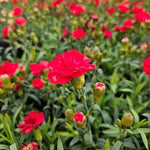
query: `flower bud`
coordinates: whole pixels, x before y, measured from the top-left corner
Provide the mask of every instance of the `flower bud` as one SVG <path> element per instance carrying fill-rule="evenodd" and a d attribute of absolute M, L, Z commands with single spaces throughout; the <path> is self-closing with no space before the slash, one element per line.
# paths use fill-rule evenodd
<path fill-rule="evenodd" d="M 21 65 L 20 68 L 20 73 L 23 78 L 25 78 L 27 75 L 26 67 L 23 65 Z"/>
<path fill-rule="evenodd" d="M 0 76 L 0 80 L 4 88 L 9 89 L 13 88 L 12 87 L 11 80 L 10 82 L 10 77 L 6 74 Z"/>
<path fill-rule="evenodd" d="M 85 82 L 85 80 L 84 73 L 83 75 L 77 78 L 73 78 L 71 81 L 71 82 L 74 87 L 75 88 L 79 90 L 81 89 Z"/>
<path fill-rule="evenodd" d="M 131 113 L 125 113 L 122 118 L 121 120 L 122 124 L 123 125 L 127 127 L 130 127 L 133 123 L 134 119 Z"/>
<path fill-rule="evenodd" d="M 120 119 L 117 119 L 116 123 L 119 128 L 122 128 L 122 124 Z"/>
<path fill-rule="evenodd" d="M 42 137 L 41 132 L 39 126 L 37 129 L 33 129 L 33 133 L 37 141 L 40 142 L 42 141 Z"/>
<path fill-rule="evenodd" d="M 92 60 L 94 60 L 100 53 L 100 52 L 98 47 L 95 47 L 92 52 Z"/>
<path fill-rule="evenodd" d="M 129 46 L 129 41 L 128 37 L 126 37 L 121 40 L 122 45 L 122 49 L 128 50 Z"/>
<path fill-rule="evenodd" d="M 25 147 L 22 143 L 21 147 L 21 150 L 39 150 L 38 145 L 36 142 L 31 142 L 31 143 L 26 146 Z"/>
<path fill-rule="evenodd" d="M 87 47 L 85 47 L 84 50 L 84 54 L 88 57 L 90 58 L 91 57 L 91 53 L 89 48 Z"/>
<path fill-rule="evenodd" d="M 74 120 L 76 124 L 79 128 L 85 128 L 86 123 L 86 119 L 83 113 L 81 112 L 76 112 L 74 115 Z"/>
<path fill-rule="evenodd" d="M 73 121 L 74 112 L 70 109 L 67 109 L 65 112 L 65 116 L 69 121 Z"/>
<path fill-rule="evenodd" d="M 99 82 L 97 83 L 93 86 L 93 96 L 97 101 L 101 99 L 105 91 L 105 85 L 102 83 Z"/>

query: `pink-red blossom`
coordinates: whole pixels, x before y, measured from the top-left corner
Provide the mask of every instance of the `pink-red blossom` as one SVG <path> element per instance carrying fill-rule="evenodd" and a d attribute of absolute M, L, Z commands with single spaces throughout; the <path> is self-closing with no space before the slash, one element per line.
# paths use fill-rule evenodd
<path fill-rule="evenodd" d="M 22 17 L 18 18 L 15 19 L 15 24 L 19 25 L 20 26 L 24 26 L 26 23 L 26 19 Z"/>
<path fill-rule="evenodd" d="M 23 130 L 24 133 L 30 133 L 34 128 L 36 130 L 41 123 L 45 121 L 44 114 L 42 111 L 41 113 L 34 111 L 33 111 L 29 113 L 28 112 L 27 116 L 24 117 L 24 123 L 21 123 L 17 125 L 17 127 L 21 127 L 20 131 L 19 132 L 20 134 Z"/>
<path fill-rule="evenodd" d="M 41 78 L 37 78 L 33 80 L 32 83 L 33 87 L 37 89 L 39 89 L 43 88 L 44 84 L 43 80 Z"/>
<path fill-rule="evenodd" d="M 2 29 L 3 34 L 3 38 L 6 38 L 8 36 L 9 32 L 9 30 L 15 30 L 15 27 L 14 27 L 10 25 L 6 25 L 8 26 L 4 27 L 3 31 Z"/>
<path fill-rule="evenodd" d="M 70 82 L 73 78 L 77 78 L 81 76 L 87 72 L 94 69 L 95 67 L 95 65 L 91 64 L 89 64 L 91 60 L 88 58 L 83 54 L 78 52 L 78 50 L 74 49 L 70 50 L 72 51 L 67 51 L 64 53 L 60 55 L 56 55 L 55 59 L 53 61 L 49 62 L 49 70 L 48 77 L 50 81 L 51 82 L 57 84 L 64 84 Z"/>
<path fill-rule="evenodd" d="M 86 34 L 84 30 L 83 29 L 79 29 L 79 28 L 75 30 L 74 29 L 72 36 L 73 38 L 77 38 L 78 39 L 83 38 Z"/>

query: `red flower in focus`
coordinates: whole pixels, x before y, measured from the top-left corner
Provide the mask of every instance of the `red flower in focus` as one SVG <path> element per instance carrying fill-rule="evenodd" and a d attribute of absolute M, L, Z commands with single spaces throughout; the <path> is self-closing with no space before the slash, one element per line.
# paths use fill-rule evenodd
<path fill-rule="evenodd" d="M 68 27 L 66 27 L 63 29 L 63 33 L 60 39 L 61 41 L 66 37 L 70 35 L 70 31 L 69 31 Z"/>
<path fill-rule="evenodd" d="M 3 29 L 2 33 L 3 31 L 3 38 L 6 38 L 8 36 L 9 30 L 15 30 L 15 27 L 8 25 Z"/>
<path fill-rule="evenodd" d="M 32 83 L 33 87 L 37 89 L 39 89 L 43 88 L 44 84 L 43 80 L 41 78 L 37 78 L 33 80 Z"/>
<path fill-rule="evenodd" d="M 94 0 L 94 2 L 97 6 L 98 5 L 100 4 L 100 0 Z"/>
<path fill-rule="evenodd" d="M 143 11 L 139 11 L 135 14 L 135 18 L 137 22 L 142 23 L 140 22 L 145 22 L 146 20 L 150 20 L 150 14 L 145 11 L 141 10 Z"/>
<path fill-rule="evenodd" d="M 145 73 L 149 76 L 150 76 L 150 56 L 146 58 L 143 63 L 143 69 Z"/>
<path fill-rule="evenodd" d="M 42 111 L 41 113 L 34 111 L 33 111 L 29 113 L 28 112 L 27 116 L 24 117 L 24 123 L 21 123 L 16 126 L 18 127 L 22 127 L 19 132 L 20 134 L 23 130 L 24 133 L 30 133 L 34 128 L 36 130 L 41 123 L 45 121 L 44 114 Z"/>
<path fill-rule="evenodd" d="M 109 15 L 114 13 L 115 9 L 113 6 L 112 8 L 108 8 L 107 11 L 108 16 Z"/>
<path fill-rule="evenodd" d="M 78 50 L 74 49 L 70 50 L 72 51 L 67 51 L 61 55 L 57 55 L 53 61 L 49 62 L 49 70 L 48 77 L 50 81 L 51 82 L 57 84 L 64 84 L 70 82 L 73 78 L 77 78 L 83 75 L 84 73 L 94 69 L 95 67 L 95 65 L 91 64 L 89 64 L 91 60 L 89 58 L 85 57 L 85 55 L 78 52 Z"/>
<path fill-rule="evenodd" d="M 79 28 L 75 30 L 74 29 L 72 36 L 73 38 L 77 38 L 78 39 L 83 38 L 86 34 L 84 30 L 83 29 L 79 29 Z"/>
<path fill-rule="evenodd" d="M 33 75 L 40 75 L 42 72 L 42 66 L 41 65 L 36 63 L 32 63 L 30 66 L 30 70 L 31 70 Z"/>
<path fill-rule="evenodd" d="M 19 7 L 15 7 L 14 9 L 13 7 L 13 16 L 17 16 L 22 14 L 23 13 L 23 9 Z"/>
<path fill-rule="evenodd" d="M 81 112 L 76 112 L 74 115 L 74 120 L 76 123 L 81 122 L 81 124 L 84 120 L 84 118 L 85 118 L 83 113 Z"/>
<path fill-rule="evenodd" d="M 52 2 L 52 7 L 56 7 L 62 2 L 64 1 L 62 0 L 54 0 L 56 1 Z"/>
<path fill-rule="evenodd" d="M 18 18 L 16 18 L 15 21 L 16 24 L 20 26 L 24 26 L 26 23 L 26 19 L 22 17 Z"/>
<path fill-rule="evenodd" d="M 19 1 L 17 0 L 12 0 L 12 3 L 17 3 Z"/>
<path fill-rule="evenodd" d="M 112 33 L 108 30 L 106 30 L 103 32 L 105 37 L 109 39 L 113 38 L 112 37 Z"/>
<path fill-rule="evenodd" d="M 21 150 L 39 150 L 38 145 L 36 142 L 31 142 L 31 143 L 26 146 L 25 147 L 22 143 L 21 147 Z"/>
<path fill-rule="evenodd" d="M 85 10 L 81 5 L 77 5 L 77 4 L 73 2 L 73 3 L 70 4 L 70 12 L 75 15 L 78 15 L 85 12 Z"/>
<path fill-rule="evenodd" d="M 0 66 L 0 76 L 6 74 L 11 78 L 15 73 L 18 67 L 18 62 L 14 63 L 13 63 L 6 61 Z"/>

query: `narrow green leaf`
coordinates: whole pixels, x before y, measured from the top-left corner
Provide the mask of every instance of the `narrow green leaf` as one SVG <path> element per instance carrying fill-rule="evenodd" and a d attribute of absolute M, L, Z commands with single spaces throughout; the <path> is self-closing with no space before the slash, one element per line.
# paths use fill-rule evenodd
<path fill-rule="evenodd" d="M 57 150 L 64 150 L 62 142 L 60 136 L 57 141 Z"/>
<path fill-rule="evenodd" d="M 105 150 L 110 150 L 110 146 L 109 139 L 107 139 L 105 145 Z"/>
<path fill-rule="evenodd" d="M 0 149 L 3 150 L 9 150 L 9 146 L 2 144 L 0 144 Z"/>
<path fill-rule="evenodd" d="M 71 141 L 69 145 L 72 146 L 78 142 L 81 138 L 80 136 L 75 136 L 77 137 L 74 137 Z"/>
<path fill-rule="evenodd" d="M 146 136 L 144 132 L 140 131 L 139 131 L 142 138 L 144 144 L 147 150 L 149 150 L 147 137 Z"/>
<path fill-rule="evenodd" d="M 17 117 L 19 113 L 23 107 L 23 103 L 17 110 L 14 115 L 13 118 L 13 123 L 15 126 L 15 122 Z"/>
<path fill-rule="evenodd" d="M 73 133 L 65 132 L 56 132 L 56 134 L 63 136 L 70 137 L 74 137 L 74 134 Z"/>
<path fill-rule="evenodd" d="M 120 150 L 121 147 L 123 143 L 120 141 L 118 141 L 113 145 L 112 150 Z"/>
<path fill-rule="evenodd" d="M 139 117 L 137 113 L 134 109 L 130 108 L 130 110 L 132 113 L 134 117 L 134 122 L 135 124 L 139 122 Z"/>

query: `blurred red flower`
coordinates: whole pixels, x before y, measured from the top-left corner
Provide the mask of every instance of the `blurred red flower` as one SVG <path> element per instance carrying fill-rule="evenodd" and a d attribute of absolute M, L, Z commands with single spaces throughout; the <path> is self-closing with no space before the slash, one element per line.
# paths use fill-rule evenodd
<path fill-rule="evenodd" d="M 84 122 L 84 118 L 85 118 L 84 114 L 81 112 L 76 112 L 74 115 L 74 120 L 77 124 L 77 122 L 82 122 L 80 123 Z"/>
<path fill-rule="evenodd" d="M 23 13 L 23 9 L 19 7 L 15 7 L 14 9 L 13 7 L 13 16 L 17 16 L 22 14 Z"/>
<path fill-rule="evenodd" d="M 38 145 L 36 142 L 32 142 L 26 146 L 22 144 L 21 146 L 21 150 L 39 150 Z"/>
<path fill-rule="evenodd" d="M 150 56 L 146 58 L 143 63 L 143 69 L 145 73 L 149 76 L 150 76 Z"/>
<path fill-rule="evenodd" d="M 107 9 L 107 14 L 109 15 L 114 13 L 115 9 L 116 8 L 112 7 Z"/>
<path fill-rule="evenodd" d="M 12 0 L 12 3 L 17 3 L 19 1 L 17 0 Z"/>
<path fill-rule="evenodd" d="M 85 56 L 85 55 L 78 52 L 78 50 L 74 49 L 70 50 L 72 51 L 67 51 L 64 53 L 60 55 L 57 55 L 53 61 L 49 62 L 49 70 L 48 77 L 50 81 L 51 82 L 57 84 L 64 84 L 70 82 L 73 78 L 77 78 L 83 75 L 84 73 L 94 69 L 95 67 L 95 65 L 91 64 L 89 64 L 91 60 Z"/>
<path fill-rule="evenodd" d="M 64 1 L 62 0 L 54 0 L 56 1 L 52 2 L 51 6 L 52 4 L 52 7 L 56 7 L 62 2 Z"/>
<path fill-rule="evenodd" d="M 15 27 L 14 27 L 10 25 L 6 25 L 8 26 L 4 27 L 3 31 L 2 29 L 3 34 L 3 38 L 6 38 L 8 36 L 9 30 L 15 30 Z"/>
<path fill-rule="evenodd" d="M 30 70 L 31 70 L 33 75 L 40 75 L 42 72 L 42 66 L 41 65 L 36 63 L 32 63 L 30 66 Z"/>
<path fill-rule="evenodd" d="M 72 36 L 73 38 L 77 38 L 78 39 L 83 38 L 86 34 L 84 30 L 83 29 L 79 29 L 79 28 L 75 30 L 74 29 Z"/>
<path fill-rule="evenodd" d="M 111 31 L 107 30 L 106 30 L 103 32 L 105 37 L 109 39 L 113 38 L 112 37 L 112 35 Z"/>
<path fill-rule="evenodd" d="M 33 80 L 32 83 L 33 87 L 37 89 L 39 89 L 43 88 L 44 84 L 43 80 L 41 78 L 37 78 Z"/>
<path fill-rule="evenodd" d="M 20 134 L 23 130 L 24 133 L 30 133 L 34 128 L 36 130 L 41 123 L 45 121 L 44 114 L 42 111 L 41 113 L 34 111 L 33 111 L 29 113 L 28 112 L 27 116 L 24 117 L 24 123 L 21 123 L 16 126 L 18 127 L 22 127 L 19 132 Z"/>
<path fill-rule="evenodd" d="M 12 63 L 8 61 L 5 61 L 0 67 L 0 76 L 6 74 L 11 78 L 15 73 L 18 67 L 18 62 Z"/>
<path fill-rule="evenodd" d="M 66 37 L 70 35 L 70 31 L 69 31 L 68 27 L 66 27 L 63 29 L 63 33 L 60 39 L 61 41 Z"/>
<path fill-rule="evenodd" d="M 142 11 L 138 11 L 135 15 L 135 18 L 137 22 L 142 23 L 140 22 L 145 22 L 146 20 L 150 20 L 150 14 L 148 12 L 141 10 Z"/>
<path fill-rule="evenodd" d="M 22 17 L 18 18 L 16 18 L 15 21 L 16 24 L 20 26 L 24 26 L 26 23 L 26 19 Z"/>
<path fill-rule="evenodd" d="M 73 2 L 73 3 L 70 4 L 70 12 L 75 15 L 78 15 L 85 12 L 85 10 L 81 5 L 77 5 L 77 4 Z"/>

